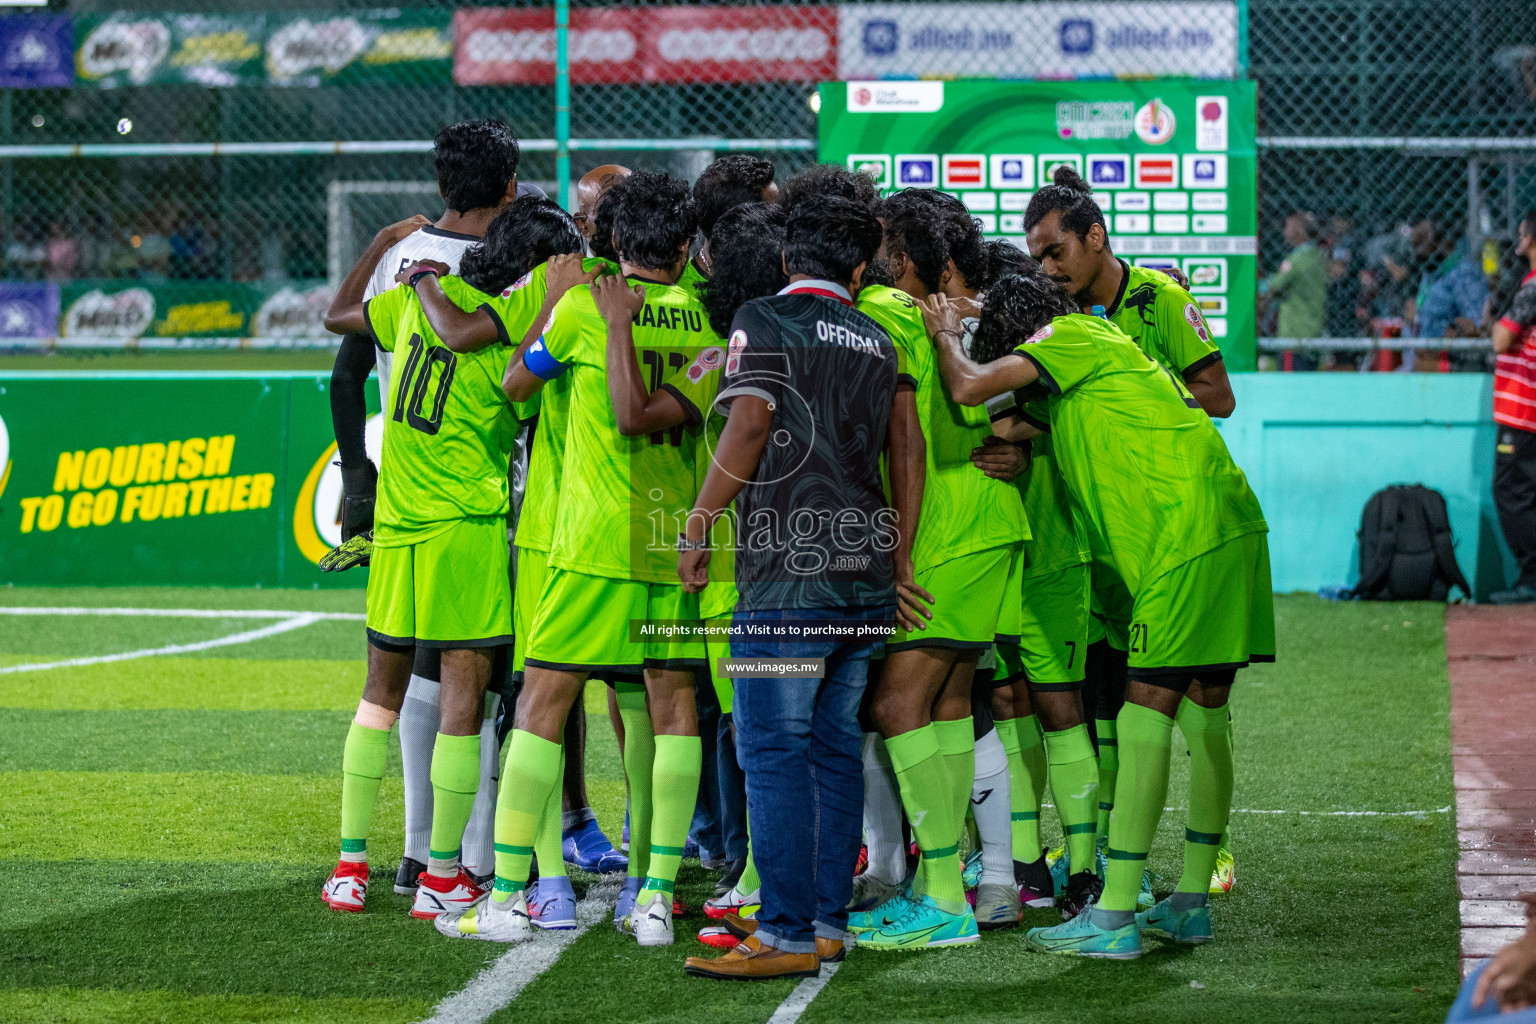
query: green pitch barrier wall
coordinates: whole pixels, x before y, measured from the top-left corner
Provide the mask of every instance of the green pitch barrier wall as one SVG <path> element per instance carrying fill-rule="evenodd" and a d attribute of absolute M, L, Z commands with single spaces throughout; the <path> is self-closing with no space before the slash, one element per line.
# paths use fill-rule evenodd
<path fill-rule="evenodd" d="M 0 374 L 0 585 L 107 585 L 362 586 L 367 573 L 321 574 L 314 563 L 336 540 L 340 483 L 329 416 L 328 373 Z M 1233 374 L 1238 410 L 1220 429 L 1260 497 L 1269 521 L 1275 589 L 1308 590 L 1356 578 L 1358 515 L 1370 494 L 1387 484 L 1418 481 L 1440 490 L 1447 499 L 1461 565 L 1480 596 L 1505 584 L 1508 567 L 1490 494 L 1493 448 L 1490 378 L 1480 374 Z M 374 419 L 369 438 L 376 445 L 379 420 Z"/>

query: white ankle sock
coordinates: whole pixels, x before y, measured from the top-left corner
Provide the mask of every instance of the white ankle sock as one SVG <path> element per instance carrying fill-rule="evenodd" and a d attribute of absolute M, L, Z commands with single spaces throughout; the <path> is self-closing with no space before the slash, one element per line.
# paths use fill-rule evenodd
<path fill-rule="evenodd" d="M 1013 884 L 1010 784 L 1007 755 L 995 727 L 975 741 L 975 775 L 971 796 L 971 807 L 982 843 L 982 883 L 1009 885 Z"/>
<path fill-rule="evenodd" d="M 864 733 L 863 755 L 865 790 L 863 809 L 863 824 L 869 859 L 868 872 L 891 885 L 899 885 L 906 875 L 906 859 L 902 841 L 902 823 L 904 815 L 896 780 L 884 743 L 877 733 Z"/>

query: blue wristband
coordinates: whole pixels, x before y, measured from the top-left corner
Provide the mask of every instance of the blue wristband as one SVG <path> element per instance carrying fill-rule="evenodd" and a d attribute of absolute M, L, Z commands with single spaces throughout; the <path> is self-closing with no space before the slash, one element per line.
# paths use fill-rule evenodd
<path fill-rule="evenodd" d="M 524 354 L 523 361 L 526 368 L 534 375 L 545 381 L 553 380 L 563 374 L 568 367 L 551 355 L 545 345 L 543 337 L 540 337 Z"/>

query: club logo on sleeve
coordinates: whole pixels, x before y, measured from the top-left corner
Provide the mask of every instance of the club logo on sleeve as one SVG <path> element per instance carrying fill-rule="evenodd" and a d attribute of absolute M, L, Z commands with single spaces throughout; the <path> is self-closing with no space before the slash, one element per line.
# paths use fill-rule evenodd
<path fill-rule="evenodd" d="M 1193 329 L 1202 342 L 1209 344 L 1210 340 L 1204 321 L 1197 306 L 1193 303 L 1187 303 L 1184 308 L 1184 317 L 1186 321 Z"/>
<path fill-rule="evenodd" d="M 700 351 L 690 365 L 687 371 L 687 378 L 692 382 L 696 383 L 707 373 L 718 369 L 724 361 L 724 350 L 718 346 L 710 346 Z"/>
<path fill-rule="evenodd" d="M 502 297 L 508 297 L 513 293 L 527 286 L 530 282 L 532 278 L 532 272 L 530 271 L 515 281 L 502 292 Z"/>
<path fill-rule="evenodd" d="M 740 364 L 741 354 L 748 345 L 748 339 L 745 331 L 740 329 L 733 332 L 729 340 L 729 348 L 724 371 L 726 375 L 732 375 L 738 372 Z"/>
<path fill-rule="evenodd" d="M 1045 340 L 1052 336 L 1054 332 L 1054 324 L 1047 324 L 1026 339 L 1025 344 L 1034 344 Z"/>

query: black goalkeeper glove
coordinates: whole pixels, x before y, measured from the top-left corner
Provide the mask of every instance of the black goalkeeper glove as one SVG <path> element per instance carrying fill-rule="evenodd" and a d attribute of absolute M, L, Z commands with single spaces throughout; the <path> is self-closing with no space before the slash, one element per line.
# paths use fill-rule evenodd
<path fill-rule="evenodd" d="M 353 468 L 342 466 L 343 495 L 341 511 L 341 536 L 344 543 L 373 528 L 378 473 L 372 461 L 365 461 L 361 466 Z"/>

